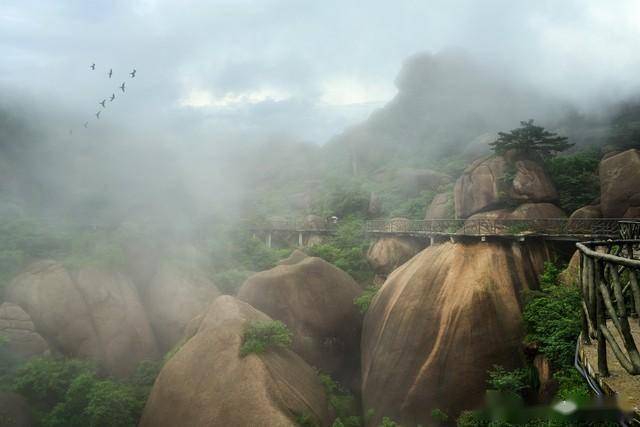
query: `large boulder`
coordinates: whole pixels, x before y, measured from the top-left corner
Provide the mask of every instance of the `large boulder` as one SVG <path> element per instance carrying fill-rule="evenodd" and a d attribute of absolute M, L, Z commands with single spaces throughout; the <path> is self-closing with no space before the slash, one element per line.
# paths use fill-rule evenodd
<path fill-rule="evenodd" d="M 292 351 L 287 349 L 272 349 L 260 355 L 250 354 L 243 358 L 239 355 L 245 329 L 250 322 L 271 320 L 270 318 L 247 304 L 229 296 L 220 296 L 210 305 L 196 332 L 164 366 L 154 384 L 140 422 L 140 427 L 210 426 L 298 426 L 296 416 L 309 416 L 313 425 L 327 425 L 329 421 L 326 396 L 314 370 Z"/>
<path fill-rule="evenodd" d="M 11 392 L 0 391 L 0 426 L 7 427 L 30 427 L 34 424 L 29 406 L 27 401 L 25 398 L 18 394 Z"/>
<path fill-rule="evenodd" d="M 509 195 L 511 199 L 521 202 L 543 202 L 554 201 L 558 199 L 558 194 L 551 180 L 541 165 L 537 162 L 526 159 L 514 161 L 515 171 L 515 175 L 513 178 Z"/>
<path fill-rule="evenodd" d="M 501 177 L 504 176 L 507 166 L 505 159 L 501 156 L 490 156 L 490 157 L 474 161 L 457 180 L 454 187 L 454 196 L 455 214 L 457 218 L 466 218 L 475 213 L 495 207 L 500 205 L 501 199 Z"/>
<path fill-rule="evenodd" d="M 555 219 L 561 219 L 566 218 L 566 214 L 556 205 L 549 203 L 526 203 L 511 209 L 501 209 L 483 212 L 473 215 L 465 221 L 465 230 L 476 233 L 499 234 L 505 234 L 522 233 L 530 231 L 533 232 L 540 230 L 547 232 L 552 232 L 552 227 L 562 225 L 562 223 L 550 222 L 531 222 L 529 225 L 526 220 Z M 526 227 L 531 224 L 531 229 Z"/>
<path fill-rule="evenodd" d="M 602 213 L 600 205 L 587 205 L 576 210 L 568 217 L 572 220 L 591 219 L 595 219 L 602 218 Z"/>
<path fill-rule="evenodd" d="M 6 339 L 7 349 L 11 355 L 24 359 L 44 354 L 49 352 L 49 346 L 39 333 L 35 331 L 35 326 L 30 317 L 20 306 L 9 302 L 5 302 L 0 305 L 0 336 Z"/>
<path fill-rule="evenodd" d="M 211 301 L 221 294 L 219 290 L 203 271 L 197 268 L 190 268 L 166 261 L 160 268 L 145 291 L 143 301 L 148 318 L 154 331 L 160 350 L 166 352 L 179 342 L 184 332 L 184 328 L 191 319 L 204 312 Z"/>
<path fill-rule="evenodd" d="M 450 192 L 444 192 L 436 195 L 432 200 L 430 204 L 427 208 L 425 215 L 425 220 L 438 219 L 452 219 L 454 214 L 453 209 L 453 194 Z"/>
<path fill-rule="evenodd" d="M 528 203 L 551 202 L 557 199 L 558 195 L 550 179 L 544 170 L 537 162 L 524 158 L 519 158 L 513 153 L 503 156 L 492 156 L 477 160 L 470 165 L 456 182 L 454 189 L 455 212 L 457 218 L 466 218 L 476 213 L 502 207 L 506 198 L 522 203 Z M 514 174 L 510 179 L 507 174 Z"/>
<path fill-rule="evenodd" d="M 617 218 L 624 217 L 630 208 L 640 207 L 640 150 L 636 149 L 631 149 L 623 152 L 612 155 L 603 159 L 600 163 L 599 170 L 602 216 L 606 218 Z M 627 217 L 633 217 L 630 213 Z"/>
<path fill-rule="evenodd" d="M 238 299 L 245 301 L 273 318 L 284 322 L 293 333 L 293 350 L 310 364 L 334 375 L 346 383 L 350 383 L 357 376 L 361 318 L 353 300 L 361 293 L 360 287 L 348 274 L 320 258 L 306 257 L 296 263 L 279 265 L 270 270 L 258 273 L 248 278 L 238 292 Z"/>
<path fill-rule="evenodd" d="M 6 291 L 6 300 L 19 305 L 29 314 L 38 332 L 55 348 L 67 356 L 91 358 L 98 360 L 115 376 L 129 376 L 140 361 L 157 357 L 158 353 L 154 336 L 135 288 L 129 279 L 122 274 L 91 267 L 83 268 L 71 275 L 61 264 L 51 261 L 41 261 L 32 265 L 11 282 Z"/>
<path fill-rule="evenodd" d="M 388 416 L 404 425 L 431 424 L 431 410 L 438 408 L 454 417 L 462 410 L 473 408 L 482 403 L 488 371 L 495 363 L 511 369 L 520 364 L 519 352 L 522 336 L 520 295 L 524 289 L 536 286 L 536 280 L 550 254 L 546 247 L 532 243 L 527 246 L 493 243 L 459 244 L 446 243 L 427 248 L 391 274 L 374 299 L 365 317 L 362 340 L 362 390 L 364 410 L 375 409 L 375 415 L 367 425 L 378 425 L 381 416 Z"/>
<path fill-rule="evenodd" d="M 391 237 L 384 237 L 372 243 L 367 252 L 367 260 L 376 273 L 384 276 L 389 274 L 398 267 L 406 262 L 423 249 L 424 245 L 420 244 L 417 240 L 411 238 Z"/>

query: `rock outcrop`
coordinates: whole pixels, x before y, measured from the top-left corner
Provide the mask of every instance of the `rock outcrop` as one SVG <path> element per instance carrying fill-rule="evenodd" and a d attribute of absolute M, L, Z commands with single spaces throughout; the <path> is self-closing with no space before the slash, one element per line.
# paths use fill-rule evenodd
<path fill-rule="evenodd" d="M 143 301 L 148 318 L 155 333 L 159 348 L 163 353 L 168 351 L 178 343 L 184 332 L 184 328 L 191 319 L 204 312 L 211 301 L 221 294 L 212 281 L 201 271 L 196 268 L 182 268 L 177 264 L 165 263 L 160 268 L 145 290 Z"/>
<path fill-rule="evenodd" d="M 492 156 L 477 160 L 470 165 L 456 182 L 454 189 L 455 215 L 459 218 L 467 218 L 473 214 L 502 207 L 505 198 L 522 203 L 530 203 L 551 202 L 557 199 L 558 195 L 549 177 L 538 163 L 525 158 L 518 158 L 512 153 L 504 156 Z M 514 176 L 508 177 L 509 173 Z"/>
<path fill-rule="evenodd" d="M 5 302 L 0 305 L 0 336 L 2 336 L 7 340 L 6 345 L 10 354 L 18 358 L 26 359 L 35 356 L 42 355 L 49 352 L 49 345 L 40 334 L 36 332 L 35 327 L 29 315 L 19 306 L 12 303 Z"/>
<path fill-rule="evenodd" d="M 397 237 L 383 237 L 372 243 L 367 252 L 367 260 L 376 273 L 385 276 L 387 275 L 410 259 L 425 247 L 420 242 L 414 239 Z"/>
<path fill-rule="evenodd" d="M 564 212 L 554 204 L 548 203 L 526 203 L 511 209 L 501 209 L 483 212 L 471 216 L 467 220 L 490 219 L 510 219 L 517 220 L 538 219 L 561 218 L 565 218 L 566 216 Z"/>
<path fill-rule="evenodd" d="M 315 257 L 306 257 L 297 263 L 280 265 L 270 270 L 258 273 L 248 278 L 238 292 L 238 299 L 244 301 L 273 318 L 284 322 L 293 333 L 293 344 L 292 349 L 310 364 L 334 375 L 347 385 L 357 376 L 361 317 L 353 301 L 361 292 L 360 287 L 348 274 L 323 260 Z"/>
<path fill-rule="evenodd" d="M 130 375 L 141 360 L 156 358 L 158 354 L 154 336 L 135 288 L 126 276 L 94 268 L 83 268 L 71 275 L 61 264 L 51 261 L 40 261 L 32 265 L 11 282 L 6 291 L 6 300 L 19 305 L 29 314 L 38 332 L 57 350 L 70 357 L 83 357 L 99 360 L 113 375 L 124 376 Z"/>
<path fill-rule="evenodd" d="M 296 416 L 307 416 L 314 425 L 328 425 L 329 421 L 326 396 L 314 370 L 292 351 L 287 349 L 272 349 L 261 355 L 250 354 L 242 359 L 239 354 L 245 328 L 250 321 L 269 321 L 269 317 L 247 304 L 229 296 L 222 296 L 213 301 L 200 324 L 198 330 L 165 365 L 156 380 L 148 400 L 140 423 L 140 427 L 207 426 L 297 426 Z"/>
<path fill-rule="evenodd" d="M 587 205 L 576 210 L 570 215 L 570 219 L 574 219 L 578 220 L 583 219 L 593 219 L 602 218 L 602 213 L 600 205 Z M 576 225 L 578 222 L 576 220 Z"/>
<path fill-rule="evenodd" d="M 436 219 L 449 219 L 453 218 L 453 194 L 449 192 L 438 194 L 434 197 L 430 204 L 427 208 L 425 215 L 425 220 Z"/>
<path fill-rule="evenodd" d="M 30 427 L 34 425 L 29 406 L 27 400 L 20 395 L 12 392 L 8 392 L 0 391 L 0 425 L 4 427 Z"/>
<path fill-rule="evenodd" d="M 605 158 L 600 162 L 599 171 L 601 195 L 601 204 L 602 216 L 606 218 L 635 217 L 640 211 L 640 187 L 640 150 L 636 149 L 631 149 Z"/>
<path fill-rule="evenodd" d="M 365 317 L 362 342 L 363 410 L 374 409 L 376 414 L 367 424 L 376 426 L 382 416 L 388 416 L 404 425 L 430 424 L 432 409 L 438 408 L 455 417 L 461 410 L 472 408 L 482 403 L 486 382 L 486 371 L 496 363 L 508 368 L 520 365 L 519 350 L 522 337 L 520 295 L 522 289 L 537 283 L 537 278 L 550 254 L 545 247 L 533 243 L 523 246 L 492 243 L 462 244 L 447 243 L 427 248 L 391 274 L 374 299 Z"/>
<path fill-rule="evenodd" d="M 563 284 L 569 286 L 578 286 L 580 266 L 580 255 L 579 251 L 575 251 L 570 260 L 567 266 L 558 276 L 558 281 Z"/>

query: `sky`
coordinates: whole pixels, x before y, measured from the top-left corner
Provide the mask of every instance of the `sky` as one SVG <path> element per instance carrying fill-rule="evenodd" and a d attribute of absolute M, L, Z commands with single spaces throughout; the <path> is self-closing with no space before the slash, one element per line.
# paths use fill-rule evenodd
<path fill-rule="evenodd" d="M 640 65 L 640 1 L 569 0 L 553 1 L 483 0 L 360 1 L 252 0 L 178 1 L 158 0 L 82 0 L 64 1 L 2 0 L 0 6 L 0 89 L 6 98 L 11 96 L 53 118 L 59 132 L 99 132 L 115 136 L 144 135 L 151 131 L 172 136 L 175 144 L 196 140 L 210 144 L 231 138 L 239 142 L 268 138 L 283 138 L 320 144 L 383 106 L 396 95 L 395 79 L 405 59 L 419 52 L 437 52 L 450 48 L 461 49 L 506 79 L 515 79 L 585 109 L 635 93 L 637 89 Z M 93 115 L 101 109 L 97 102 L 116 94 L 98 120 Z M 125 94 L 117 88 L 123 81 L 127 83 Z M 134 67 L 138 71 L 134 79 L 127 75 Z M 113 69 L 113 79 L 107 78 L 108 69 Z M 96 71 L 88 70 L 95 61 Z M 88 120 L 89 130 L 81 127 Z"/>

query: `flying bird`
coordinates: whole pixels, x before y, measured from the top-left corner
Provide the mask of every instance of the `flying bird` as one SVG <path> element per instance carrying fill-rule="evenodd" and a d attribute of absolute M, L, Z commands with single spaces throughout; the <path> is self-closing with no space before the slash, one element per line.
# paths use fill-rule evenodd
<path fill-rule="evenodd" d="M 113 73 L 111 68 L 108 73 L 108 77 L 111 78 Z"/>
<path fill-rule="evenodd" d="M 106 99 L 104 99 L 98 104 L 102 105 L 103 108 L 107 108 L 105 107 Z"/>
<path fill-rule="evenodd" d="M 122 90 L 123 94 L 125 91 L 125 82 L 123 82 L 121 86 L 118 87 Z"/>
<path fill-rule="evenodd" d="M 88 122 L 85 122 L 83 126 L 86 128 L 88 127 Z"/>
<path fill-rule="evenodd" d="M 136 73 L 136 69 L 134 68 L 132 72 L 129 73 L 132 79 L 133 78 L 134 78 Z"/>
<path fill-rule="evenodd" d="M 115 94 L 112 93 L 112 94 L 109 100 L 111 103 L 115 98 Z"/>
<path fill-rule="evenodd" d="M 95 63 L 92 63 L 92 65 L 90 67 L 91 70 L 95 70 Z"/>
<path fill-rule="evenodd" d="M 98 120 L 99 118 L 100 120 L 100 115 L 101 111 L 99 111 L 95 114 Z"/>

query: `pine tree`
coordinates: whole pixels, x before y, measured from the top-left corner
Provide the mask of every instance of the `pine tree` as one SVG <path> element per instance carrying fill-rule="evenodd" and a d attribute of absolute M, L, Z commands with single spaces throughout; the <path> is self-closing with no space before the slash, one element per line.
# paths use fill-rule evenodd
<path fill-rule="evenodd" d="M 534 119 L 526 121 L 521 121 L 521 127 L 510 131 L 509 133 L 499 132 L 499 136 L 497 140 L 489 144 L 496 154 L 503 154 L 509 150 L 514 150 L 532 155 L 537 155 L 544 159 L 551 157 L 554 154 L 565 150 L 575 145 L 568 142 L 568 138 L 548 131 L 543 127 L 534 125 Z"/>

